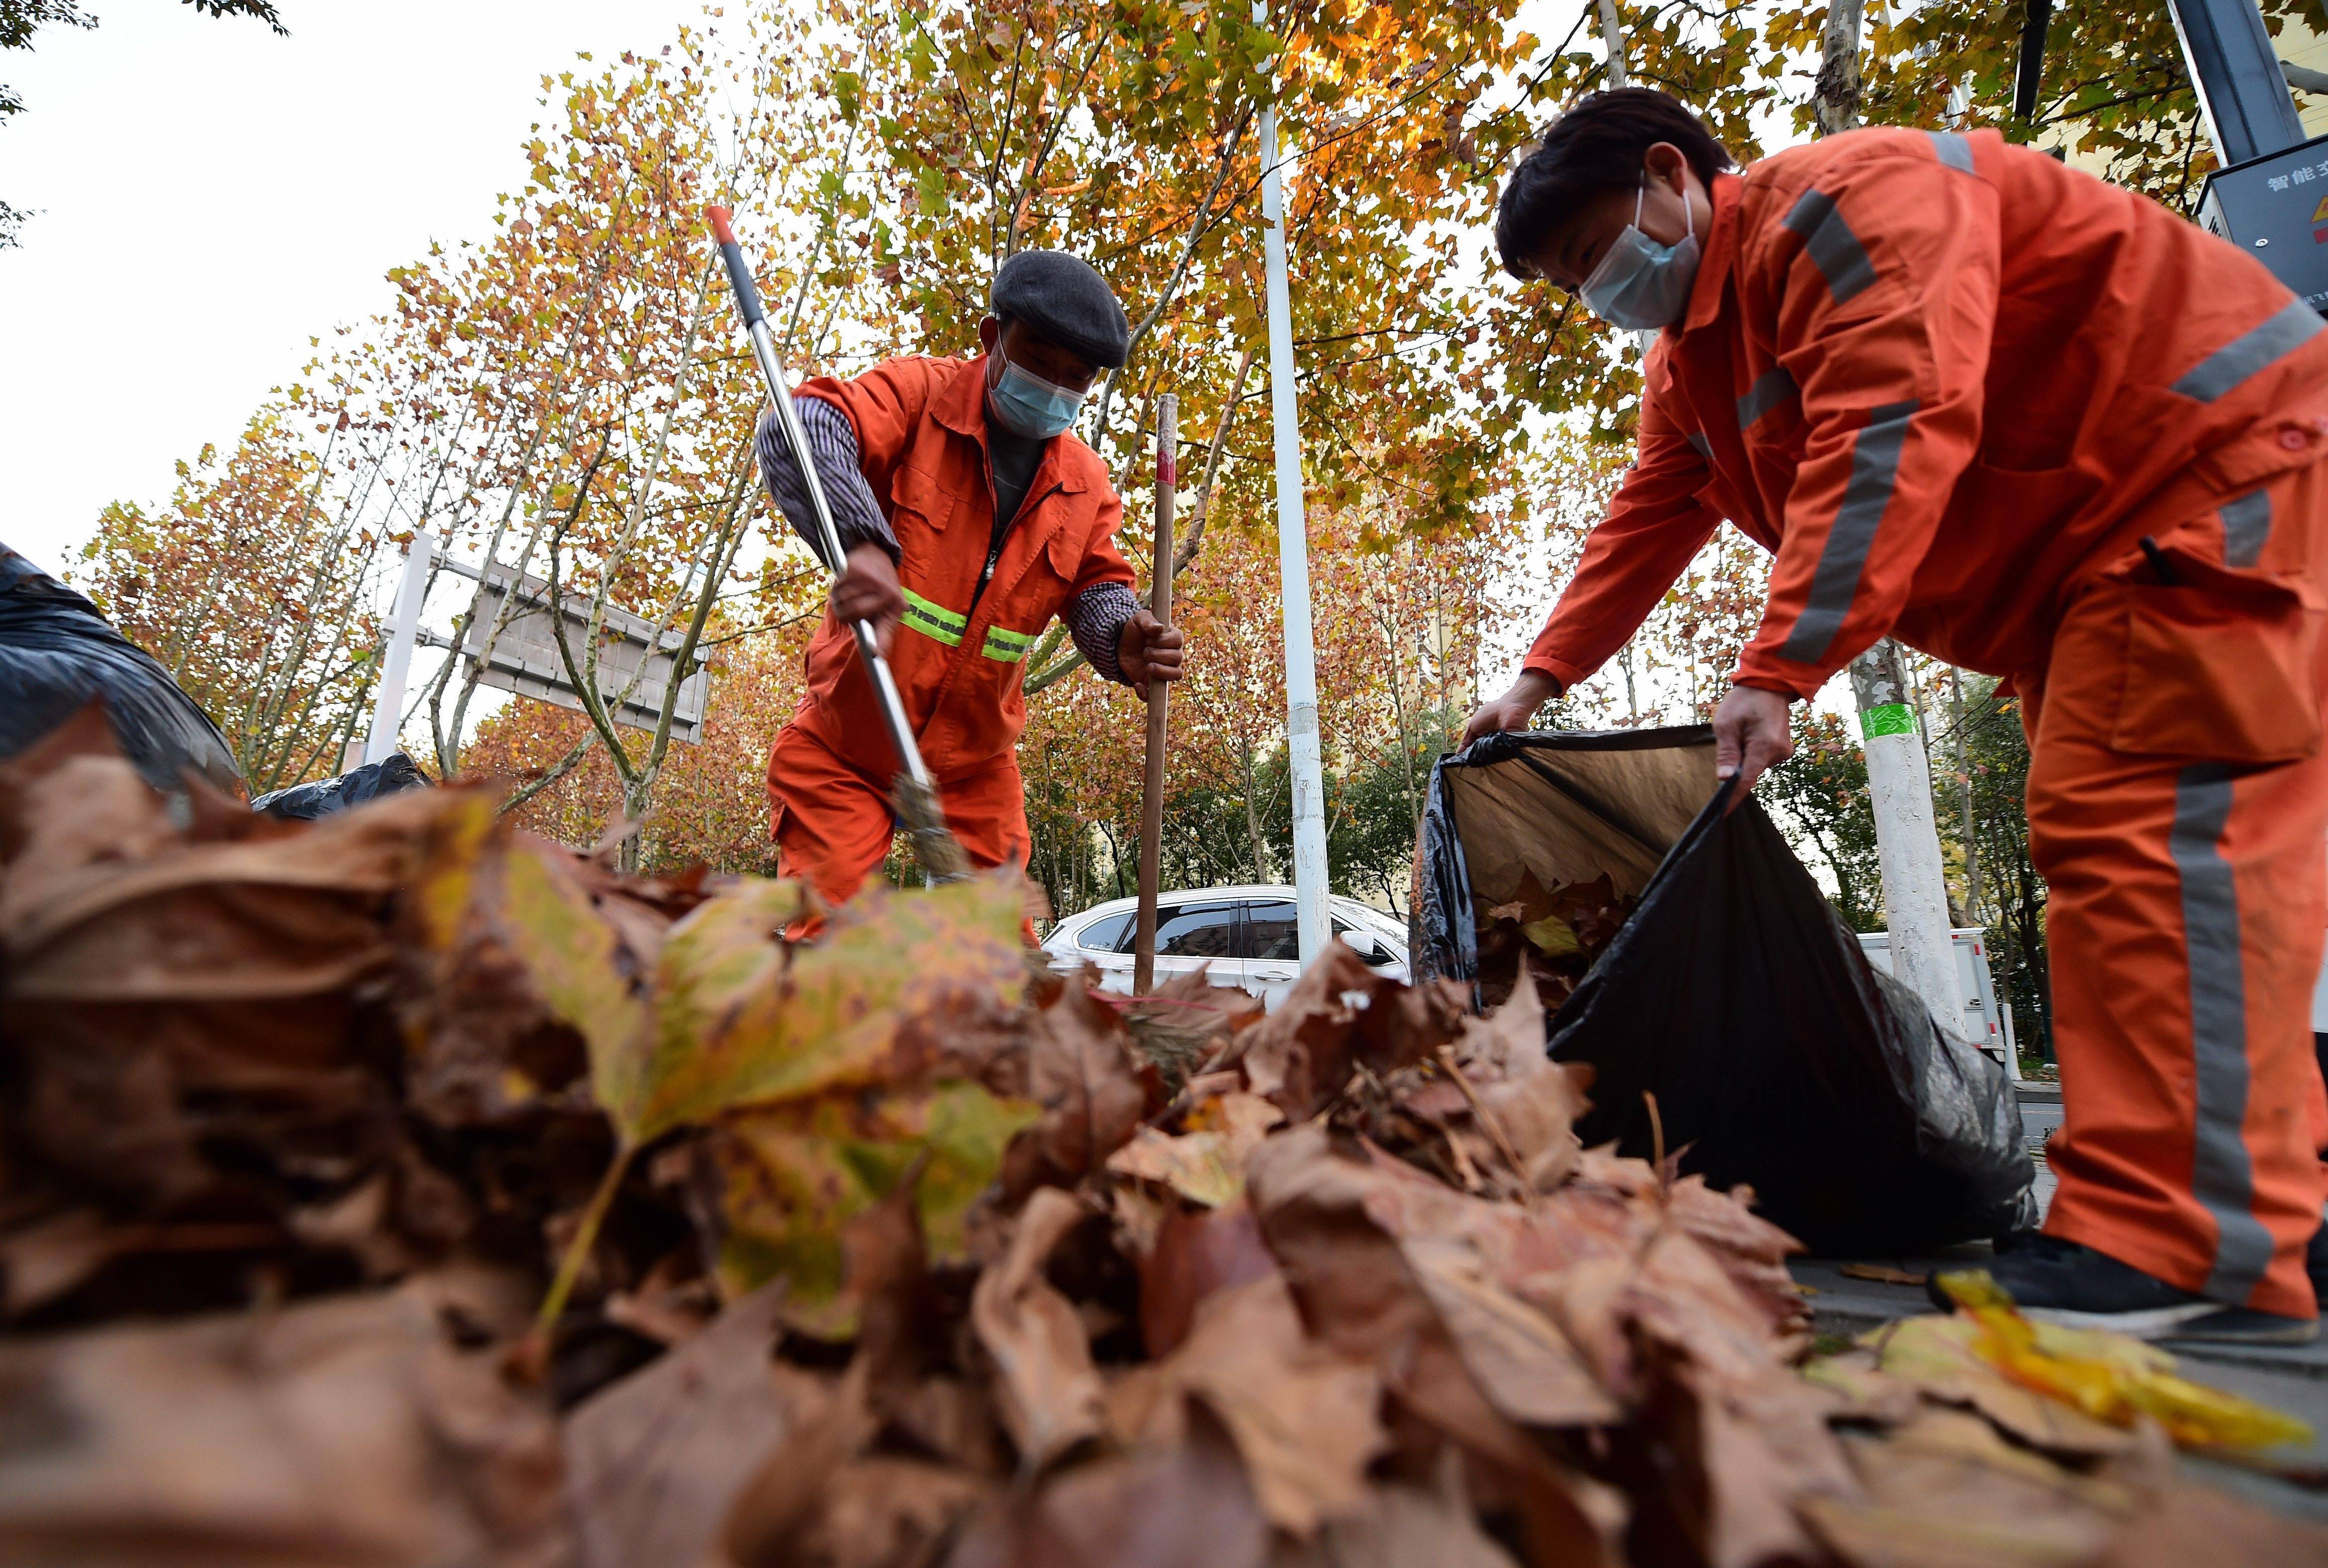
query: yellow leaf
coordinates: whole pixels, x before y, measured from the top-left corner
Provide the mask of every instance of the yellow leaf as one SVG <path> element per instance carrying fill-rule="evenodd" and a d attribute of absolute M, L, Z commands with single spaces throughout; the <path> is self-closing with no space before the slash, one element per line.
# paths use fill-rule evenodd
<path fill-rule="evenodd" d="M 634 1043 L 643 1037 L 651 1014 L 649 1000 L 623 972 L 624 950 L 617 932 L 595 908 L 589 893 L 554 850 L 519 839 L 503 859 L 503 913 L 513 947 L 543 1002 L 583 1036 L 588 1048 L 594 1092 L 627 1137 L 630 1131 L 619 1109 L 635 1102 L 641 1074 Z"/>
<path fill-rule="evenodd" d="M 1554 914 L 1522 926 L 1522 933 L 1532 944 L 1547 955 L 1555 957 L 1580 954 L 1582 950 L 1577 933 L 1568 922 Z"/>
<path fill-rule="evenodd" d="M 2164 1353 L 2096 1329 L 2070 1338 L 2025 1319 L 1985 1270 L 1942 1274 L 1939 1282 L 1974 1325 L 1973 1348 L 2009 1380 L 2115 1426 L 2128 1427 L 2143 1413 L 2157 1419 L 2177 1443 L 2193 1447 L 2223 1446 L 2248 1448 L 2311 1441 L 2312 1430 L 2304 1421 L 2251 1401 L 2179 1377 L 2155 1360 Z"/>

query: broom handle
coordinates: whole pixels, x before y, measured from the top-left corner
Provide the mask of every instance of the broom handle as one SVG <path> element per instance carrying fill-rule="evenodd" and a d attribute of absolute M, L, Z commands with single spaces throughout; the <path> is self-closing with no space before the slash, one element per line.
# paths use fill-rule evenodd
<path fill-rule="evenodd" d="M 715 204 L 705 210 L 728 269 L 734 294 L 778 423 L 805 485 L 814 517 L 818 551 L 837 579 L 845 568 L 845 554 L 803 431 L 792 403 L 756 284 L 732 231 L 729 211 Z M 871 680 L 880 714 L 906 775 L 925 791 L 934 791 L 934 784 L 906 719 L 903 701 L 872 624 L 861 618 L 851 624 L 861 660 Z"/>
<path fill-rule="evenodd" d="M 1169 726 L 1169 685 L 1151 679 L 1146 689 L 1147 728 L 1133 988 L 1135 994 L 1146 994 L 1152 989 L 1160 880 L 1160 842 Z M 1151 612 L 1165 627 L 1171 624 L 1174 558 L 1173 530 L 1177 484 L 1177 396 L 1167 392 L 1159 398 L 1154 563 L 1151 577 Z"/>

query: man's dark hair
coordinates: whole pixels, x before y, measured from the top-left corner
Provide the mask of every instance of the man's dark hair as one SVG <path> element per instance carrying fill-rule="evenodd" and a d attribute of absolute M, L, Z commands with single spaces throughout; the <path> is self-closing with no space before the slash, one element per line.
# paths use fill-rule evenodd
<path fill-rule="evenodd" d="M 1513 171 L 1497 204 L 1496 241 L 1505 269 L 1516 278 L 1534 277 L 1528 261 L 1554 230 L 1586 202 L 1610 191 L 1634 191 L 1641 183 L 1647 149 L 1662 141 L 1677 146 L 1700 181 L 1710 185 L 1718 171 L 1732 166 L 1733 159 L 1693 114 L 1673 97 L 1654 89 L 1629 88 L 1591 93 L 1551 125 L 1539 143 Z"/>

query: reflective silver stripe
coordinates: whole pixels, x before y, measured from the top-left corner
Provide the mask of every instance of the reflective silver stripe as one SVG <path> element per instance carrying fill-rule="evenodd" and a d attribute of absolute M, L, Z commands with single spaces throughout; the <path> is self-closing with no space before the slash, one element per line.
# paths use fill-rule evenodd
<path fill-rule="evenodd" d="M 1805 249 L 1826 279 L 1835 304 L 1845 303 L 1873 284 L 1877 277 L 1867 254 L 1830 197 L 1816 189 L 1806 192 L 1784 221 L 1784 226 L 1805 238 Z"/>
<path fill-rule="evenodd" d="M 2244 1304 L 2270 1264 L 2273 1239 L 2253 1213 L 2253 1171 L 2242 1132 L 2249 1084 L 2239 915 L 2234 871 L 2219 849 L 2234 796 L 2229 765 L 2212 762 L 2187 765 L 2178 775 L 2170 850 L 2180 874 L 2190 992 L 2195 1099 L 2192 1191 L 2218 1225 L 2214 1263 L 2201 1293 L 2229 1304 Z"/>
<path fill-rule="evenodd" d="M 1797 394 L 1798 387 L 1794 378 L 1783 366 L 1775 366 L 1759 378 L 1737 402 L 1737 420 L 1741 430 L 1749 427 L 1766 413 Z"/>
<path fill-rule="evenodd" d="M 1968 142 L 1962 135 L 1950 132 L 1928 132 L 1938 161 L 1948 166 L 1969 174 L 1976 173 L 1972 150 Z"/>
<path fill-rule="evenodd" d="M 2291 302 L 2263 323 L 2223 346 L 2173 383 L 2171 390 L 2202 402 L 2212 402 L 2320 333 L 2327 323 L 2302 300 Z"/>
<path fill-rule="evenodd" d="M 1820 662 L 1850 611 L 1878 527 L 1892 494 L 1903 446 L 1917 404 L 1911 401 L 1879 407 L 1854 440 L 1852 471 L 1819 559 L 1807 605 L 1779 651 L 1780 656 L 1807 664 Z"/>
<path fill-rule="evenodd" d="M 2258 491 L 2226 502 L 2219 511 L 2225 536 L 2225 561 L 2235 568 L 2253 568 L 2268 537 L 2272 522 L 2271 504 L 2267 493 Z"/>
<path fill-rule="evenodd" d="M 1685 433 L 1685 437 L 1689 445 L 1704 457 L 1710 461 L 1713 455 L 1709 438 L 1701 431 L 1690 431 Z"/>

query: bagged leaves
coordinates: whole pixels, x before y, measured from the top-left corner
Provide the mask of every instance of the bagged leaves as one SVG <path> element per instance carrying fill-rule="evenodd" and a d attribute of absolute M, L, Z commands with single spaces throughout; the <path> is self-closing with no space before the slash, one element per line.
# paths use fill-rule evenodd
<path fill-rule="evenodd" d="M 244 784 L 242 771 L 221 731 L 158 662 L 117 630 L 88 598 L 40 570 L 26 558 L 0 543 L 0 761 L 23 755 L 85 709 L 100 713 L 122 754 L 153 789 L 175 793 L 192 775 L 222 793 L 239 795 Z"/>
<path fill-rule="evenodd" d="M 1550 962 L 1582 968 L 1548 1025 L 1552 1055 L 1594 1069 L 1594 1111 L 1579 1124 L 1581 1136 L 1647 1159 L 1668 1150 L 1717 1188 L 1751 1187 L 1762 1213 L 1821 1253 L 1903 1254 L 2033 1224 L 2032 1169 L 2023 1144 L 2018 1108 L 2001 1066 L 1932 1017 L 1912 991 L 1875 970 L 1757 803 L 1728 812 L 1713 779 L 1711 731 L 1704 726 L 1657 730 L 1495 735 L 1438 764 L 1419 850 L 1417 972 L 1478 984 L 1485 1000 L 1495 951 L 1476 934 L 1550 918 L 1554 902 L 1578 915 L 1578 954 Z"/>
<path fill-rule="evenodd" d="M 251 810 L 285 820 L 312 820 L 402 791 L 427 787 L 430 782 L 408 754 L 398 750 L 378 763 L 367 763 L 333 777 L 276 790 L 251 801 Z"/>

